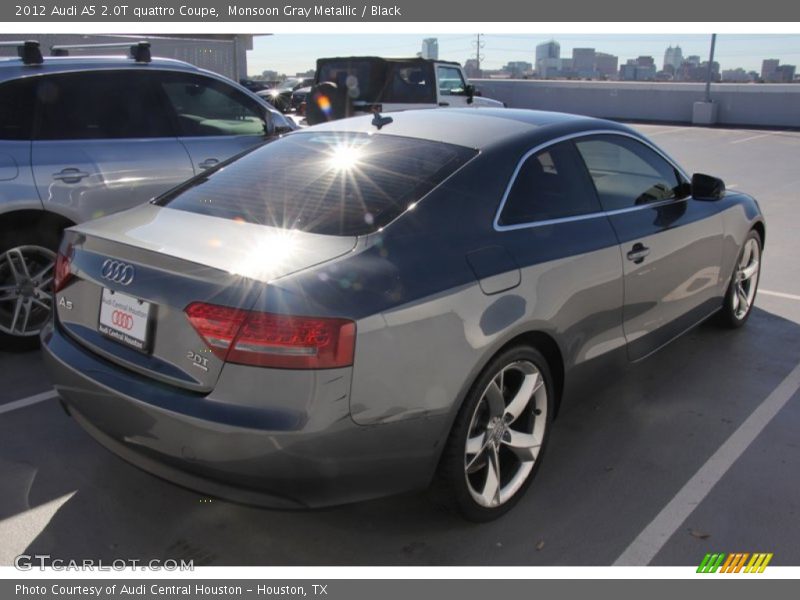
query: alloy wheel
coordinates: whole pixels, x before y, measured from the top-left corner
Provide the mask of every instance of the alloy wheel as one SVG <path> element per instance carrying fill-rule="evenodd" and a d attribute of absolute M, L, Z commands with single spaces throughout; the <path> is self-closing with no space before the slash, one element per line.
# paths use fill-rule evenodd
<path fill-rule="evenodd" d="M 740 320 L 747 315 L 753 303 L 755 297 L 758 281 L 760 266 L 760 248 L 757 239 L 751 237 L 746 241 L 734 275 L 734 284 L 732 300 L 733 315 Z"/>
<path fill-rule="evenodd" d="M 51 250 L 37 245 L 24 245 L 11 248 L 0 254 L 0 332 L 17 337 L 32 337 L 39 333 L 50 317 L 52 306 L 52 294 L 56 254 Z"/>
<path fill-rule="evenodd" d="M 512 498 L 523 485 L 533 469 L 542 447 L 547 426 L 547 387 L 541 373 L 531 361 L 521 360 L 511 363 L 500 369 L 487 386 L 475 408 L 469 425 L 464 455 L 464 474 L 469 492 L 475 502 L 481 506 L 489 508 L 500 506 Z"/>

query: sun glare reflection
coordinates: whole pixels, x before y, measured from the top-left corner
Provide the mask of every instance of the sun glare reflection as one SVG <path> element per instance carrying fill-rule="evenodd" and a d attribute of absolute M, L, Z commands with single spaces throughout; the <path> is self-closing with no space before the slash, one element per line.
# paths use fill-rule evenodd
<path fill-rule="evenodd" d="M 292 230 L 277 230 L 255 237 L 247 251 L 240 256 L 231 270 L 233 274 L 261 280 L 268 280 L 279 275 L 281 270 L 298 251 L 297 231 Z"/>
<path fill-rule="evenodd" d="M 348 171 L 358 166 L 362 154 L 361 149 L 355 146 L 342 143 L 332 147 L 327 160 L 328 167 L 336 171 Z"/>

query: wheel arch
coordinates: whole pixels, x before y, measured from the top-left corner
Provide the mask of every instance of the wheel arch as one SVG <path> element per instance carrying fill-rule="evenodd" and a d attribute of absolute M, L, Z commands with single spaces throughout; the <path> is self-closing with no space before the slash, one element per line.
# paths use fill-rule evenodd
<path fill-rule="evenodd" d="M 554 410 L 553 417 L 557 416 L 565 384 L 565 364 L 562 351 L 554 337 L 550 334 L 539 329 L 531 329 L 519 332 L 495 345 L 483 358 L 470 374 L 454 404 L 448 429 L 452 426 L 469 392 L 488 364 L 497 356 L 514 346 L 525 345 L 533 347 L 543 354 L 548 363 L 555 386 Z"/>
<path fill-rule="evenodd" d="M 555 389 L 554 408 L 554 417 L 557 416 L 564 389 L 565 377 L 565 366 L 562 352 L 555 339 L 550 335 L 542 331 L 534 330 L 519 334 L 508 341 L 494 353 L 485 363 L 486 365 L 497 355 L 511 347 L 519 345 L 525 345 L 533 347 L 543 354 L 548 363 L 554 382 Z"/>
<path fill-rule="evenodd" d="M 53 233 L 60 235 L 63 230 L 76 224 L 75 222 L 63 216 L 53 212 L 33 209 L 23 209 L 5 213 L 0 216 L 0 231 L 28 228 L 33 228 L 39 231 Z"/>
<path fill-rule="evenodd" d="M 757 220 L 752 224 L 751 230 L 755 230 L 759 235 L 761 240 L 762 250 L 765 245 L 766 239 L 766 232 L 765 223 L 761 220 Z"/>

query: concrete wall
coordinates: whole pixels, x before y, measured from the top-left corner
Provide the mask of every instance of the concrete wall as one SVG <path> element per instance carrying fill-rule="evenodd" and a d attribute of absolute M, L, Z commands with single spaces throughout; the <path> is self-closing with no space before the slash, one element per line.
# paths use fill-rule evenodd
<path fill-rule="evenodd" d="M 506 102 L 509 107 L 559 111 L 613 119 L 692 123 L 693 102 L 704 100 L 704 83 L 670 83 L 516 80 L 475 80 L 483 95 Z M 800 84 L 712 84 L 711 97 L 718 107 L 717 124 L 724 125 L 770 126 L 779 127 L 800 127 Z"/>

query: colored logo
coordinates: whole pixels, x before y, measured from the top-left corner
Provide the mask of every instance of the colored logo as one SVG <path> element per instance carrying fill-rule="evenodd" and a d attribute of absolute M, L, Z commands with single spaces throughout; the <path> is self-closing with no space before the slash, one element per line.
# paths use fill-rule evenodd
<path fill-rule="evenodd" d="M 737 573 L 741 572 L 746 573 L 763 573 L 773 556 L 773 553 L 707 553 L 697 569 L 696 573 Z"/>
<path fill-rule="evenodd" d="M 134 324 L 133 317 L 130 315 L 118 310 L 114 310 L 112 313 L 112 323 L 119 328 L 124 329 L 130 331 L 133 327 Z"/>

